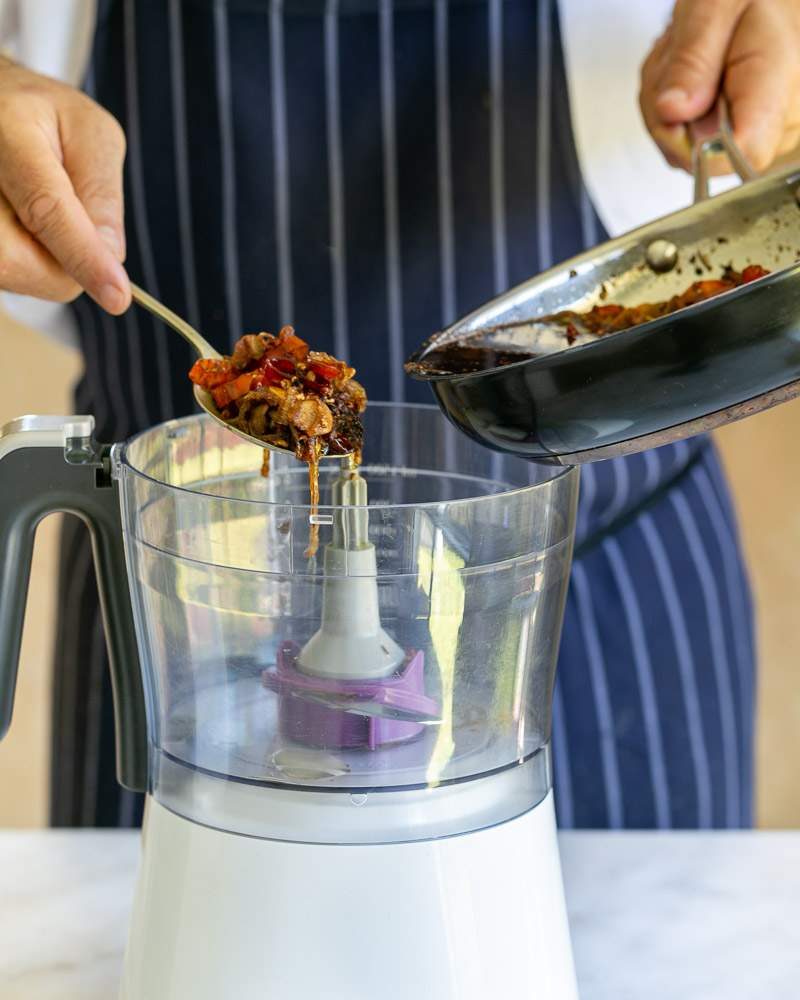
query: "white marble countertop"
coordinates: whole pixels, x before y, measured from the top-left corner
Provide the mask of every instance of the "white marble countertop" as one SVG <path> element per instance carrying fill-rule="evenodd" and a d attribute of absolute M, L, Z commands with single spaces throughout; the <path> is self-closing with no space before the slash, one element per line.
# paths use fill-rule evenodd
<path fill-rule="evenodd" d="M 570 833 L 560 836 L 581 1000 L 795 1000 L 800 994 L 800 833 Z M 115 1000 L 138 855 L 138 835 L 127 832 L 0 832 L 0 1000 Z"/>

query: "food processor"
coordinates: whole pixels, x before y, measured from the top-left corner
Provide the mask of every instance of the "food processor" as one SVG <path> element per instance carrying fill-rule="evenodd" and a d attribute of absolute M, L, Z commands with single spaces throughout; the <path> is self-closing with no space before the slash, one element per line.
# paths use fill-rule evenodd
<path fill-rule="evenodd" d="M 113 447 L 95 443 L 91 417 L 25 417 L 0 431 L 0 736 L 9 725 L 35 524 L 50 511 L 65 510 L 83 517 L 92 533 L 114 683 L 119 780 L 147 792 L 142 859 L 120 995 L 127 1000 L 263 1000 L 410 1000 L 482 1000 L 491 995 L 573 1000 L 577 997 L 556 840 L 549 742 L 554 673 L 571 557 L 578 482 L 577 469 L 533 465 L 512 455 L 493 454 L 459 433 L 435 407 L 371 404 L 365 418 L 364 465 L 357 469 L 343 459 L 321 464 L 321 505 L 309 506 L 306 468 L 290 456 L 274 455 L 268 477 L 260 475 L 261 452 L 203 414 L 165 423 Z M 319 527 L 320 551 L 307 557 L 309 532 Z"/>

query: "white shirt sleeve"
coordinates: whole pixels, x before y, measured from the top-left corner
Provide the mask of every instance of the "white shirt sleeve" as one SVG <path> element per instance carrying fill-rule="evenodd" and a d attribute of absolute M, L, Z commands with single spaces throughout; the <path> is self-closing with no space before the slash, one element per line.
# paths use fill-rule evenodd
<path fill-rule="evenodd" d="M 18 10 L 19 4 L 18 0 L 0 0 L 0 50 L 10 55 L 14 54 L 18 38 Z"/>
<path fill-rule="evenodd" d="M 559 0 L 572 122 L 584 182 L 605 228 L 614 236 L 689 204 L 692 196 L 692 182 L 685 172 L 669 167 L 645 129 L 638 105 L 640 66 L 654 42 L 668 22 L 674 0 L 647 0 L 646 4 L 626 0 Z"/>
<path fill-rule="evenodd" d="M 692 180 L 686 172 L 669 167 L 647 131 L 638 104 L 640 68 L 653 43 L 667 25 L 674 5 L 673 0 L 649 0 L 640 3 L 629 0 L 559 0 L 565 59 L 573 129 L 583 178 L 592 201 L 607 231 L 613 237 L 689 205 L 692 200 Z M 738 181 L 733 176 L 712 179 L 712 194 L 729 188 Z"/>
<path fill-rule="evenodd" d="M 78 86 L 86 70 L 96 19 L 96 0 L 0 0 L 0 44 L 8 48 L 12 57 L 32 69 Z"/>

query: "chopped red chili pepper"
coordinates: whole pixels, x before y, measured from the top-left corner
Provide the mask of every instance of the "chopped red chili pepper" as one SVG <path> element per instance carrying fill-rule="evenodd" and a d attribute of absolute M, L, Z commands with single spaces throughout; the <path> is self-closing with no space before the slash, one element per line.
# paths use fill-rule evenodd
<path fill-rule="evenodd" d="M 201 358 L 195 362 L 189 374 L 190 380 L 206 389 L 212 389 L 230 380 L 236 374 L 229 359 L 219 359 Z"/>
<path fill-rule="evenodd" d="M 251 389 L 254 378 L 254 373 L 250 372 L 245 372 L 234 379 L 212 390 L 212 396 L 218 409 L 223 409 L 231 403 L 247 394 Z"/>
<path fill-rule="evenodd" d="M 624 310 L 624 306 L 617 304 L 608 304 L 606 305 L 596 306 L 592 311 L 597 317 L 602 319 L 611 318 L 615 318 L 621 314 Z"/>
<path fill-rule="evenodd" d="M 288 356 L 298 361 L 305 361 L 309 353 L 309 348 L 306 342 L 294 334 L 294 329 L 290 326 L 284 326 L 280 331 L 275 341 L 274 346 L 268 349 L 273 356 Z"/>
<path fill-rule="evenodd" d="M 341 373 L 340 369 L 336 366 L 331 364 L 314 361 L 309 363 L 309 370 L 319 378 L 323 379 L 329 382 L 335 380 Z"/>
<path fill-rule="evenodd" d="M 284 374 L 293 374 L 296 368 L 296 365 L 294 361 L 287 358 L 274 357 L 269 359 L 273 367 Z"/>
<path fill-rule="evenodd" d="M 755 264 L 756 265 L 748 265 L 742 272 L 741 278 L 743 283 L 748 283 L 754 280 L 756 280 L 769 274 L 770 272 L 759 265 Z"/>
<path fill-rule="evenodd" d="M 279 386 L 286 378 L 287 373 L 281 370 L 273 359 L 265 359 L 253 373 L 252 390 L 262 389 L 266 386 Z"/>

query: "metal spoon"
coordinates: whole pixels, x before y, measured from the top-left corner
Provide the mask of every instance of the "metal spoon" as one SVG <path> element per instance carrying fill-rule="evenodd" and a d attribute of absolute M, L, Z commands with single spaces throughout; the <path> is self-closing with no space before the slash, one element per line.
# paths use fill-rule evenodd
<path fill-rule="evenodd" d="M 130 285 L 133 300 L 139 305 L 149 311 L 182 336 L 192 347 L 201 359 L 218 359 L 223 356 L 195 329 L 186 321 L 131 281 Z M 200 386 L 194 385 L 194 396 L 197 403 L 207 414 L 231 432 L 251 444 L 280 453 L 290 455 L 294 454 L 291 449 L 277 446 L 240 430 L 228 423 L 220 414 L 210 393 Z M 340 454 L 320 457 L 343 458 Z"/>

